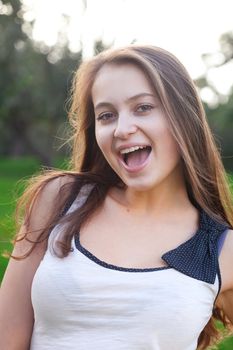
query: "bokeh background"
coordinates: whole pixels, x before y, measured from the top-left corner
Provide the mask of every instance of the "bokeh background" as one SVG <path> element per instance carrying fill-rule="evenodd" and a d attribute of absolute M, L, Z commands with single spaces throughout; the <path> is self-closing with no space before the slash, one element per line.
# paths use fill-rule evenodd
<path fill-rule="evenodd" d="M 39 172 L 42 167 L 53 167 L 66 168 L 71 146 L 66 142 L 71 132 L 67 117 L 69 93 L 73 74 L 83 59 L 90 57 L 108 47 L 117 47 L 134 43 L 151 44 L 165 48 L 175 54 L 184 64 L 195 81 L 198 88 L 225 167 L 231 183 L 233 170 L 233 0 L 159 0 L 0 0 L 0 282 L 8 260 L 3 257 L 4 251 L 12 249 L 10 241 L 15 232 L 13 214 L 17 197 L 22 192 L 24 185 L 23 180 Z M 233 349 L 233 340 L 229 339 L 220 344 L 219 349 Z"/>

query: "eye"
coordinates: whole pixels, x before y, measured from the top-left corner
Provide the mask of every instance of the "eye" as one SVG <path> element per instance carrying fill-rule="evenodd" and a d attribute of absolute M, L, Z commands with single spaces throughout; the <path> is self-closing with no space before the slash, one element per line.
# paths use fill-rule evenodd
<path fill-rule="evenodd" d="M 103 113 L 96 117 L 98 118 L 95 118 L 99 121 L 107 121 L 113 118 L 114 116 L 114 114 L 110 112 L 105 112 L 107 113 Z"/>
<path fill-rule="evenodd" d="M 146 112 L 152 110 L 154 107 L 152 105 L 148 104 L 142 104 L 138 106 L 136 110 L 138 112 Z"/>

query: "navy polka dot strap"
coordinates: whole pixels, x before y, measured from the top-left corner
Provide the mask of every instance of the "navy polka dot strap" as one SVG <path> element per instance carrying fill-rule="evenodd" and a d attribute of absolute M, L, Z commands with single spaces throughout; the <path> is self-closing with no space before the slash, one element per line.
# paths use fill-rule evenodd
<path fill-rule="evenodd" d="M 227 225 L 221 224 L 211 218 L 201 209 L 200 216 L 200 221 L 199 228 L 194 236 L 176 248 L 164 254 L 162 258 L 167 264 L 182 273 L 199 280 L 212 284 L 214 284 L 219 268 L 218 261 L 219 245 L 219 241 L 221 241 L 221 237 L 229 227 Z"/>

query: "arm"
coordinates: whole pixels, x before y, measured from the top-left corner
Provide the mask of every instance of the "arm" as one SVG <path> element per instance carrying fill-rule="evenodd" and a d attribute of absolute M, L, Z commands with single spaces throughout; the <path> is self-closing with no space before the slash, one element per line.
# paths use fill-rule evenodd
<path fill-rule="evenodd" d="M 31 301 L 31 286 L 34 275 L 43 257 L 47 247 L 47 242 L 38 243 L 31 254 L 25 259 L 18 261 L 11 258 L 8 265 L 0 290 L 0 350 L 29 350 L 34 320 L 33 311 Z M 49 219 L 52 208 L 60 187 L 64 181 L 64 177 L 52 180 L 48 183 L 37 198 L 31 214 L 31 230 L 38 230 L 38 232 L 32 232 L 30 238 L 35 240 L 41 232 L 39 229 L 45 226 Z M 20 256 L 24 254 L 31 247 L 31 243 L 24 241 L 16 243 L 13 251 L 13 255 Z M 20 233 L 26 232 L 24 226 L 20 229 Z"/>
<path fill-rule="evenodd" d="M 216 305 L 222 309 L 229 320 L 233 324 L 233 230 L 229 230 L 220 256 L 220 268 L 222 280 L 222 286 L 221 291 L 216 301 Z"/>
<path fill-rule="evenodd" d="M 46 248 L 40 244 L 33 252 L 30 256 L 25 259 L 19 261 L 12 259 L 10 259 L 1 287 L 0 292 L 0 349 L 5 350 L 25 350 L 29 349 L 30 340 L 33 326 L 33 313 L 30 296 L 32 280 L 36 270 L 42 258 Z M 13 253 L 17 256 L 28 250 L 25 247 L 30 245 L 24 242 L 20 243 L 16 243 Z M 20 230 L 23 231 L 24 227 Z"/>

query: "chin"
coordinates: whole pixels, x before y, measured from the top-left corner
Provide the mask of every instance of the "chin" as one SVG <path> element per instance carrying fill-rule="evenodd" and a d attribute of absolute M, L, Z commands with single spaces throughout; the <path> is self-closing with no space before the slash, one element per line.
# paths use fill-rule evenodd
<path fill-rule="evenodd" d="M 147 192 L 152 190 L 159 184 L 152 182 L 154 183 L 150 183 L 145 181 L 135 182 L 128 181 L 126 182 L 125 182 L 127 189 L 128 189 L 139 192 Z"/>

